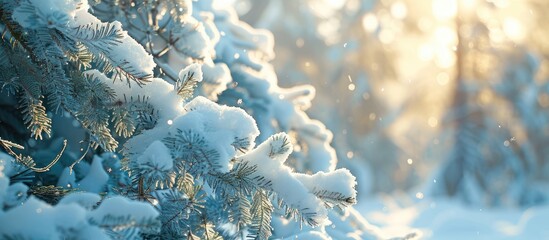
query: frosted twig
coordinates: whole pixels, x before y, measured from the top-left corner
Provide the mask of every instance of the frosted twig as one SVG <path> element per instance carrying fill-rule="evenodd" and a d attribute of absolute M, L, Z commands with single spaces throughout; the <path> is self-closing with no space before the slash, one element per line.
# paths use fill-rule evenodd
<path fill-rule="evenodd" d="M 72 174 L 73 169 L 75 165 L 79 163 L 87 154 L 89 151 L 91 145 L 89 139 L 89 135 L 86 135 L 87 142 L 87 146 L 85 151 L 82 155 L 69 166 L 69 174 Z M 81 143 L 83 142 L 82 140 Z"/>
<path fill-rule="evenodd" d="M 6 150 L 8 154 L 13 156 L 14 157 L 20 162 L 33 171 L 36 172 L 40 173 L 49 171 L 51 167 L 57 163 L 64 152 L 66 148 L 67 144 L 67 140 L 63 140 L 63 147 L 61 150 L 51 162 L 46 166 L 41 168 L 37 168 L 32 165 L 27 164 L 27 161 L 23 161 L 23 157 L 22 154 L 17 154 L 10 148 L 14 147 L 18 149 L 24 149 L 24 147 L 20 145 L 0 138 L 0 145 Z"/>

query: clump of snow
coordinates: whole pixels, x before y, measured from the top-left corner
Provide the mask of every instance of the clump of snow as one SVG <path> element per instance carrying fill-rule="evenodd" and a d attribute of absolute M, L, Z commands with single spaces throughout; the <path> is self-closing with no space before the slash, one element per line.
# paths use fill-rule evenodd
<path fill-rule="evenodd" d="M 134 222 L 144 222 L 155 218 L 159 216 L 159 213 L 155 210 L 153 206 L 145 202 L 133 201 L 121 196 L 115 196 L 103 200 L 103 201 L 99 207 L 88 214 L 88 218 L 94 223 L 101 223 L 105 221 L 109 221 L 115 218 L 124 218 L 130 216 Z"/>
<path fill-rule="evenodd" d="M 81 180 L 77 184 L 77 188 L 90 192 L 99 193 L 104 191 L 109 178 L 108 174 L 104 171 L 102 163 L 103 159 L 98 156 L 94 156 L 90 169 L 87 175 Z"/>
<path fill-rule="evenodd" d="M 294 176 L 310 191 L 317 191 L 324 190 L 332 192 L 336 192 L 340 193 L 345 196 L 348 196 L 354 199 L 356 199 L 357 192 L 355 188 L 356 184 L 356 178 L 352 175 L 348 169 L 338 169 L 331 172 L 324 172 L 320 171 L 312 175 L 296 173 Z"/>
<path fill-rule="evenodd" d="M 235 147 L 248 149 L 253 147 L 255 138 L 259 135 L 254 119 L 241 109 L 233 107 L 219 105 L 203 97 L 197 97 L 184 106 L 186 113 L 179 112 L 172 109 L 159 109 L 162 116 L 162 110 L 167 110 L 173 113 L 180 113 L 179 115 L 169 119 L 160 120 L 156 127 L 152 129 L 144 131 L 142 134 L 135 136 L 126 143 L 124 147 L 129 156 L 134 156 L 138 157 L 157 139 L 163 139 L 169 136 L 174 136 L 186 131 L 190 131 L 204 138 L 206 145 L 218 153 L 217 161 L 214 165 L 219 167 L 217 171 L 225 172 L 229 170 L 229 160 L 237 154 Z M 162 93 L 172 101 L 174 95 L 178 98 L 173 106 L 177 107 L 176 105 L 182 106 L 182 99 L 175 94 L 173 87 L 166 93 Z M 145 88 L 153 84 L 148 84 Z M 158 98 L 157 94 L 154 98 Z"/>
<path fill-rule="evenodd" d="M 0 235 L 6 237 L 19 237 L 31 239 L 63 239 L 71 236 L 80 239 L 110 239 L 106 233 L 97 226 L 118 218 L 137 223 L 141 223 L 146 222 L 157 217 L 159 213 L 149 204 L 141 202 L 129 200 L 122 197 L 116 197 L 105 199 L 97 209 L 89 211 L 97 202 L 100 199 L 98 195 L 89 193 L 75 193 L 65 197 L 58 205 L 52 206 L 32 196 L 25 202 L 4 212 L 0 212 L 0 221 L 3 225 L 0 229 Z"/>
<path fill-rule="evenodd" d="M 205 33 L 206 33 L 209 38 L 212 45 L 212 50 L 209 52 L 215 53 L 215 51 L 213 48 L 214 44 L 215 45 L 219 42 L 221 35 L 215 24 L 214 20 L 215 18 L 214 14 L 211 12 L 207 12 L 201 11 L 194 14 L 192 15 L 203 24 Z"/>
<path fill-rule="evenodd" d="M 274 133 L 281 131 L 287 132 L 292 131 L 296 132 L 294 142 L 299 143 L 299 150 L 292 156 L 297 159 L 296 168 L 301 171 L 333 171 L 337 163 L 336 151 L 329 145 L 334 135 L 321 123 L 310 119 L 304 111 L 309 108 L 315 92 L 313 87 L 308 85 L 286 88 L 279 88 L 276 74 L 272 66 L 267 62 L 274 58 L 274 38 L 269 31 L 255 29 L 238 19 L 238 15 L 232 9 L 218 8 L 208 0 L 193 3 L 194 13 L 207 12 L 215 13 L 214 23 L 220 34 L 220 41 L 215 45 L 216 55 L 215 61 L 227 64 L 230 69 L 236 87 L 230 88 L 222 94 L 220 100 L 235 105 L 240 105 L 251 113 L 256 121 L 261 133 L 258 140 L 263 141 Z"/>
<path fill-rule="evenodd" d="M 60 200 L 58 204 L 61 205 L 65 205 L 75 203 L 89 210 L 96 206 L 101 200 L 101 198 L 98 194 L 87 192 L 75 192 L 69 194 L 65 196 Z"/>
<path fill-rule="evenodd" d="M 201 65 L 196 63 L 193 63 L 187 66 L 179 72 L 179 80 L 182 81 L 186 81 L 188 77 L 192 76 L 197 82 L 201 82 L 203 78 L 203 74 L 202 72 Z"/>
<path fill-rule="evenodd" d="M 18 234 L 24 234 L 24 237 L 31 238 L 38 238 L 55 239 L 60 237 L 55 229 L 55 222 L 52 221 L 52 213 L 51 206 L 31 196 L 23 205 L 9 210 L 0 216 L 0 222 L 2 222 L 2 228 L 0 228 L 2 235 L 7 236 Z M 40 226 L 30 231 L 28 231 L 28 226 Z"/>
<path fill-rule="evenodd" d="M 215 134 L 216 135 L 221 135 L 230 134 L 232 138 L 231 141 L 235 139 L 246 139 L 250 143 L 244 147 L 249 148 L 253 147 L 254 140 L 259 133 L 255 123 L 254 119 L 243 110 L 239 108 L 220 105 L 213 102 L 203 97 L 196 97 L 184 107 L 190 111 L 188 114 L 194 113 L 203 115 L 204 125 L 203 127 L 205 131 L 219 131 L 224 132 Z"/>
<path fill-rule="evenodd" d="M 328 224 L 327 217 L 328 212 L 323 202 L 314 193 L 319 190 L 325 190 L 335 192 L 352 199 L 356 199 L 356 191 L 354 188 L 356 184 L 355 178 L 345 169 L 340 169 L 336 171 L 326 173 L 320 172 L 313 175 L 294 173 L 292 169 L 284 164 L 289 155 L 292 151 L 292 146 L 285 133 L 279 133 L 271 137 L 261 144 L 255 149 L 237 158 L 237 161 L 241 161 L 252 166 L 257 166 L 257 170 L 252 176 L 265 179 L 270 182 L 268 188 L 277 193 L 277 196 L 290 206 L 300 210 L 302 214 L 307 215 L 318 225 Z"/>
<path fill-rule="evenodd" d="M 27 192 L 29 188 L 24 184 L 20 182 L 10 185 L 7 189 L 6 196 L 4 200 L 4 205 L 10 207 L 16 206 L 21 204 L 27 197 Z"/>
<path fill-rule="evenodd" d="M 62 187 L 71 187 L 76 186 L 76 174 L 73 173 L 69 167 L 65 167 L 63 170 L 63 171 L 59 177 L 57 182 L 57 186 Z"/>
<path fill-rule="evenodd" d="M 126 64 L 131 64 L 125 67 L 133 69 L 138 69 L 143 72 L 148 74 L 149 76 L 153 76 L 153 71 L 156 65 L 152 56 L 136 41 L 128 35 L 126 31 L 119 30 L 122 31 L 123 37 L 120 44 L 113 46 L 111 50 L 106 53 L 112 61 L 118 66 L 120 67 Z M 113 24 L 121 29 L 122 29 L 120 22 L 114 22 Z"/>
<path fill-rule="evenodd" d="M 217 58 L 229 65 L 240 64 L 250 67 L 257 71 L 262 69 L 264 61 L 268 61 L 273 59 L 275 55 L 273 50 L 274 44 L 274 37 L 270 31 L 259 29 L 255 29 L 243 22 L 239 21 L 236 12 L 232 9 L 213 9 L 206 4 L 202 5 L 198 4 L 205 10 L 214 12 L 216 16 L 215 21 L 217 27 L 221 33 L 222 40 L 216 45 Z"/>
<path fill-rule="evenodd" d="M 229 69 L 226 64 L 222 63 L 214 63 L 210 60 L 205 62 L 202 66 L 202 71 L 204 74 L 204 78 L 201 86 L 199 90 L 200 95 L 205 96 L 210 99 L 214 101 L 218 99 L 218 95 L 227 89 L 227 84 L 229 84 L 232 80 Z"/>
<path fill-rule="evenodd" d="M 60 239 L 67 237 L 66 233 L 72 233 L 80 239 L 110 239 L 107 235 L 96 227 L 89 224 L 86 217 L 87 210 L 76 204 L 71 204 L 52 206 L 32 196 L 21 205 L 10 209 L 0 215 L 0 221 L 3 225 L 0 229 L 0 235 L 7 237 L 21 237 L 27 239 Z"/>
<path fill-rule="evenodd" d="M 3 206 L 7 193 L 7 192 L 9 185 L 9 178 L 5 175 L 10 171 L 11 167 L 11 163 L 13 159 L 12 157 L 4 153 L 0 152 L 0 206 Z M 2 208 L 0 208 L 1 212 Z"/>
<path fill-rule="evenodd" d="M 3 152 L 0 152 L 0 175 L 2 174 L 5 176 L 10 176 L 14 173 L 12 173 L 13 169 L 13 166 L 15 159 L 11 156 Z"/>
<path fill-rule="evenodd" d="M 11 156 L 5 153 L 0 152 L 0 215 L 3 209 L 2 205 L 3 206 L 8 207 L 12 207 L 17 205 L 27 197 L 26 191 L 28 187 L 21 183 L 10 185 L 10 176 L 14 174 L 13 171 L 14 171 L 15 159 Z"/>
<path fill-rule="evenodd" d="M 166 122 L 169 120 L 173 120 L 176 116 L 181 115 L 184 111 L 181 98 L 174 90 L 174 86 L 160 78 L 154 78 L 150 79 L 150 82 L 143 86 L 138 86 L 138 83 L 130 82 L 129 87 L 127 83 L 119 81 L 113 81 L 97 70 L 88 70 L 83 73 L 97 78 L 114 90 L 118 101 L 134 100 L 135 101 L 139 98 L 147 98 L 148 102 L 153 105 L 155 109 L 159 111 L 159 122 Z"/>
<path fill-rule="evenodd" d="M 169 150 L 160 140 L 156 140 L 148 146 L 142 155 L 137 158 L 137 164 L 149 164 L 157 167 L 161 170 L 168 171 L 173 168 L 173 160 Z"/>
<path fill-rule="evenodd" d="M 173 30 L 174 38 L 178 39 L 174 46 L 178 51 L 196 59 L 203 59 L 213 54 L 210 51 L 212 45 L 203 25 L 203 24 L 193 17 L 188 17 L 185 23 L 181 25 L 179 25 Z"/>
<path fill-rule="evenodd" d="M 297 179 L 294 176 L 291 168 L 284 165 L 284 162 L 292 150 L 291 146 L 285 149 L 280 149 L 280 142 L 287 138 L 285 134 L 281 133 L 270 138 L 255 149 L 239 157 L 238 160 L 245 162 L 252 166 L 257 166 L 257 171 L 251 177 L 262 177 L 271 182 L 270 188 L 282 199 L 290 206 L 304 212 L 309 212 L 314 215 L 312 218 L 319 223 L 323 223 L 327 217 L 327 211 L 323 206 L 322 201 L 317 198 Z M 278 154 L 271 154 L 276 151 Z"/>
<path fill-rule="evenodd" d="M 305 168 L 313 172 L 322 171 L 332 171 L 335 169 L 337 162 L 336 152 L 330 145 L 334 135 L 319 121 L 310 119 L 311 118 L 303 111 L 311 106 L 311 102 L 314 97 L 315 91 L 311 86 L 300 86 L 286 89 L 276 88 L 272 98 L 273 113 L 282 131 L 288 131 L 292 130 L 297 132 L 300 139 L 308 150 L 306 158 L 300 161 L 311 164 Z"/>
<path fill-rule="evenodd" d="M 215 170 L 226 173 L 229 169 L 229 160 L 237 154 L 235 147 L 235 141 L 239 140 L 245 140 L 246 144 L 238 146 L 245 149 L 252 148 L 255 139 L 259 133 L 254 120 L 241 109 L 233 107 L 222 106 L 202 97 L 196 97 L 184 107 L 190 111 L 182 116 L 175 119 L 173 125 L 170 129 L 170 134 L 177 134 L 177 130 L 189 130 L 199 134 L 205 138 L 207 144 L 218 152 L 219 155 L 217 164 L 220 168 Z"/>

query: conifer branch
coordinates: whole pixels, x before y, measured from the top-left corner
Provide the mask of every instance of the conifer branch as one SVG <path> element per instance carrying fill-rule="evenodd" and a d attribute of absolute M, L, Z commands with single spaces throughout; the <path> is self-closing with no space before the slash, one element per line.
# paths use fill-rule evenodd
<path fill-rule="evenodd" d="M 36 57 L 32 54 L 33 52 L 29 46 L 23 40 L 22 34 L 21 32 L 16 30 L 16 27 L 8 17 L 4 8 L 1 4 L 0 7 L 0 19 L 6 28 L 7 31 L 3 32 L 2 35 L 2 39 L 4 40 L 8 33 L 8 31 L 11 37 L 8 38 L 13 48 L 17 45 L 21 46 L 22 48 L 26 50 L 26 52 L 30 54 L 32 59 L 36 60 Z"/>
<path fill-rule="evenodd" d="M 272 233 L 272 229 L 270 224 L 273 210 L 273 206 L 269 198 L 263 190 L 259 190 L 254 194 L 252 202 L 251 211 L 253 214 L 250 232 L 248 236 L 254 239 L 268 239 Z"/>
<path fill-rule="evenodd" d="M 202 81 L 202 73 L 199 64 L 191 64 L 183 69 L 179 74 L 178 78 L 174 85 L 174 87 L 178 95 L 185 101 L 193 96 L 194 90 L 199 82 Z"/>
<path fill-rule="evenodd" d="M 51 136 L 51 119 L 47 116 L 45 107 L 42 105 L 42 101 L 35 99 L 29 95 L 26 95 L 20 98 L 20 108 L 22 108 L 23 118 L 24 123 L 28 126 L 26 127 L 31 130 L 31 136 L 34 136 L 35 139 L 42 139 L 42 132 L 46 133 L 48 137 Z"/>
<path fill-rule="evenodd" d="M 72 163 L 69 167 L 70 174 L 72 174 L 74 166 L 79 163 L 81 162 L 88 153 L 91 146 L 90 138 L 89 133 L 86 133 L 86 137 L 85 140 L 81 141 L 81 143 L 85 141 L 86 143 L 87 141 L 86 148 L 83 154 Z"/>
<path fill-rule="evenodd" d="M 47 166 L 36 169 L 34 160 L 29 156 L 24 156 L 21 154 L 16 154 L 11 148 L 15 148 L 23 150 L 25 148 L 22 146 L 14 143 L 0 138 L 0 145 L 6 150 L 8 154 L 12 156 L 19 162 L 33 171 L 40 173 L 49 171 L 51 167 L 57 163 L 66 149 L 67 140 L 63 140 L 63 146 L 61 150 L 51 162 Z"/>
<path fill-rule="evenodd" d="M 356 204 L 356 200 L 355 198 L 346 196 L 341 193 L 324 190 L 320 189 L 322 190 L 314 190 L 313 192 L 319 199 L 323 201 L 327 209 L 328 208 L 332 208 L 336 206 L 341 209 L 343 209 L 352 205 Z"/>
<path fill-rule="evenodd" d="M 270 143 L 270 148 L 269 157 L 272 158 L 278 155 L 281 155 L 287 153 L 291 148 L 291 144 L 286 134 L 277 134 L 272 137 L 272 141 Z"/>
<path fill-rule="evenodd" d="M 69 189 L 61 187 L 53 186 L 54 185 L 49 185 L 47 186 L 34 186 L 29 189 L 29 194 L 30 194 L 51 204 L 56 204 L 66 195 L 76 190 L 74 189 Z"/>

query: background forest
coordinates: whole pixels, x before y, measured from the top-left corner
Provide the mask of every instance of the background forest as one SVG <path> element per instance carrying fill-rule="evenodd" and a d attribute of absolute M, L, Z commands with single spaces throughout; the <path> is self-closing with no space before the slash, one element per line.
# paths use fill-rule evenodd
<path fill-rule="evenodd" d="M 0 239 L 434 239 L 542 239 L 549 233 L 545 225 L 548 219 L 549 141 L 549 34 L 543 16 L 549 5 L 542 0 L 193 0 L 0 0 Z"/>
<path fill-rule="evenodd" d="M 334 133 L 334 145 L 342 166 L 346 166 L 358 177 L 359 209 L 364 209 L 366 219 L 390 229 L 400 229 L 396 225 L 424 228 L 425 237 L 437 239 L 536 239 L 544 236 L 543 222 L 546 218 L 547 186 L 548 89 L 547 32 L 544 26 L 544 14 L 549 8 L 545 1 L 481 0 L 454 0 L 404 1 L 400 0 L 356 1 L 305 0 L 301 1 L 236 1 L 241 18 L 255 26 L 272 30 L 275 36 L 277 57 L 273 62 L 283 84 L 306 83 L 314 85 L 317 91 L 310 113 L 325 123 Z"/>

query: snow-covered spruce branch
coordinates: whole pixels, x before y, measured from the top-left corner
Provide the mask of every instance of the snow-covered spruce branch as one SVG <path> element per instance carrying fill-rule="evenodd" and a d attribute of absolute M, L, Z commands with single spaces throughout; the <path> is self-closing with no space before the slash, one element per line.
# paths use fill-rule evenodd
<path fill-rule="evenodd" d="M 91 134 L 93 147 L 100 146 L 105 150 L 112 151 L 116 149 L 118 144 L 111 132 L 109 124 L 109 116 L 113 110 L 118 108 L 109 94 L 110 90 L 88 75 L 82 74 L 83 69 L 96 68 L 112 79 L 119 79 L 141 85 L 152 77 L 155 64 L 151 56 L 123 30 L 119 22 L 102 22 L 88 12 L 89 7 L 86 1 L 75 1 L 71 2 L 22 0 L 2 2 L 1 7 L 3 29 L 8 38 L 3 38 L 3 51 L 8 56 L 1 66 L 14 74 L 3 85 L 20 93 L 20 104 L 25 114 L 25 120 L 35 137 L 41 139 L 43 133 L 50 134 L 51 120 L 46 113 L 52 105 L 56 111 L 67 111 L 76 117 Z M 136 125 L 143 125 L 134 113 L 133 119 L 128 119 L 131 114 L 126 114 L 126 118 L 113 118 L 118 133 L 127 137 L 135 131 Z M 45 95 L 48 103 L 41 103 Z"/>
<path fill-rule="evenodd" d="M 190 2 L 186 1 L 138 2 L 132 6 L 124 6 L 123 11 L 112 11 L 116 5 L 111 1 L 103 1 L 93 7 L 99 17 L 104 20 L 121 22 L 128 27 L 128 33 L 139 41 L 149 53 L 154 55 L 159 52 L 163 53 L 161 62 L 166 62 L 162 68 L 168 68 L 167 72 L 176 72 L 193 62 L 200 62 L 205 79 L 198 87 L 198 93 L 216 101 L 218 93 L 222 93 L 219 99 L 221 103 L 242 107 L 251 113 L 256 121 L 261 132 L 260 141 L 279 131 L 294 131 L 296 139 L 291 142 L 301 145 L 299 149 L 311 149 L 307 152 L 300 151 L 292 157 L 299 159 L 296 167 L 303 171 L 334 171 L 337 160 L 334 151 L 330 145 L 332 134 L 320 122 L 311 120 L 303 111 L 309 107 L 314 96 L 314 89 L 308 85 L 286 89 L 278 87 L 275 73 L 268 61 L 274 57 L 273 48 L 274 43 L 272 35 L 268 31 L 254 29 L 239 20 L 234 11 L 227 9 L 218 9 L 209 1 Z M 231 74 L 236 86 L 224 92 L 226 84 L 230 80 Z M 151 30 L 146 19 L 151 19 L 157 24 Z M 177 8 L 179 11 L 161 11 L 159 10 Z M 215 58 L 216 64 L 212 63 Z M 193 46 L 192 50 L 187 48 Z"/>
<path fill-rule="evenodd" d="M 227 88 L 227 84 L 231 81 L 230 71 L 226 64 L 218 61 L 214 48 L 220 42 L 221 36 L 214 23 L 214 14 L 196 8 L 197 2 L 173 0 L 165 1 L 136 1 L 129 4 L 111 0 L 104 0 L 92 6 L 97 17 L 105 21 L 118 21 L 122 23 L 130 36 L 137 40 L 154 58 L 161 72 L 169 81 L 178 81 L 177 72 L 192 63 L 200 63 L 204 81 L 198 85 L 196 92 L 213 100 L 217 99 L 217 96 Z M 117 9 L 118 5 L 123 5 L 122 9 Z M 205 4 L 213 4 L 209 1 L 204 1 Z"/>
<path fill-rule="evenodd" d="M 54 179 L 58 187 L 47 186 L 38 190 L 45 195 L 72 188 L 90 192 L 64 196 L 53 207 L 33 198 L 17 200 L 24 205 L 8 204 L 2 211 L 21 209 L 32 212 L 65 215 L 67 205 L 76 213 L 71 223 L 50 221 L 47 232 L 39 233 L 52 238 L 96 235 L 105 238 L 244 238 L 265 239 L 272 235 L 272 216 L 292 216 L 301 224 L 320 227 L 328 223 L 328 209 L 335 206 L 343 208 L 353 204 L 356 197 L 354 178 L 345 170 L 335 170 L 335 159 L 328 153 L 328 163 L 319 168 L 327 171 L 311 175 L 295 173 L 285 162 L 292 151 L 292 144 L 287 134 L 281 133 L 268 137 L 277 131 L 270 120 L 275 119 L 281 130 L 295 130 L 307 125 L 309 133 L 319 133 L 320 151 L 331 153 L 329 146 L 330 135 L 323 125 L 311 121 L 302 110 L 307 107 L 315 91 L 308 86 L 285 91 L 278 88 L 273 70 L 267 62 L 272 58 L 272 37 L 267 31 L 257 31 L 239 21 L 234 12 L 214 9 L 211 2 L 169 1 L 138 1 L 123 8 L 116 7 L 114 12 L 104 8 L 113 2 L 105 1 L 93 6 L 95 13 L 91 14 L 87 1 L 23 0 L 1 3 L 2 15 L 10 18 L 8 32 L 20 45 L 12 47 L 9 40 L 3 40 L 2 51 L 7 53 L 9 59 L 0 62 L 2 69 L 14 69 L 14 75 L 2 79 L 3 85 L 32 97 L 28 102 L 35 103 L 43 98 L 48 100 L 44 107 L 27 113 L 33 114 L 29 123 L 38 133 L 47 131 L 50 106 L 73 117 L 89 135 L 89 144 L 107 151 L 116 151 L 119 137 L 124 137 L 123 160 L 119 160 L 116 154 L 95 152 L 76 165 L 63 163 Z M 261 120 L 265 142 L 254 148 L 260 132 L 253 117 L 240 108 L 226 106 L 213 103 L 231 80 L 231 74 L 244 85 L 240 88 L 233 87 L 234 93 L 250 94 L 243 106 Z M 164 63 L 158 73 L 169 72 L 174 84 L 153 76 L 156 62 Z M 18 196 L 24 187 L 16 181 L 10 196 Z M 20 228 L 15 228 L 8 236 L 20 237 Z M 11 185 L 0 178 L 0 191 Z M 102 201 L 95 193 L 106 192 L 109 196 Z M 317 182 L 334 182 L 334 186 L 327 184 L 318 187 Z M 142 209 L 144 213 L 128 211 L 133 208 Z M 169 6 L 176 6 L 175 11 L 164 11 Z M 190 99 L 196 93 L 208 96 Z M 277 118 L 272 114 L 281 114 L 289 116 Z M 217 29 L 224 26 L 224 35 Z M 314 142 L 307 142 L 312 150 Z M 293 189 L 290 193 L 283 186 Z M 0 194 L 1 201 L 7 194 Z"/>
<path fill-rule="evenodd" d="M 8 155 L 0 153 L 0 207 L 0 221 L 3 226 L 0 230 L 0 237 L 8 239 L 15 239 L 19 238 L 28 239 L 37 238 L 60 239 L 70 237 L 88 239 L 109 239 L 114 238 L 131 239 L 137 237 L 142 233 L 157 232 L 160 226 L 157 218 L 158 214 L 153 207 L 145 203 L 129 200 L 119 196 L 103 199 L 99 195 L 92 193 L 79 192 L 66 195 L 55 205 L 51 205 L 35 197 L 27 195 L 28 187 L 20 182 L 10 182 L 10 178 L 23 168 L 13 158 Z"/>
<path fill-rule="evenodd" d="M 147 82 L 153 75 L 152 71 L 156 65 L 150 55 L 134 40 L 123 31 L 120 22 L 106 23 L 102 22 L 88 12 L 89 7 L 86 1 L 81 0 L 68 3 L 62 3 L 51 0 L 46 1 L 24 0 L 13 11 L 13 17 L 24 29 L 28 31 L 49 29 L 49 31 L 59 34 L 64 41 L 60 41 L 61 45 L 60 47 L 67 50 L 74 49 L 74 45 L 81 44 L 86 47 L 93 56 L 96 63 L 105 73 L 112 73 L 113 79 L 122 79 L 133 80 L 140 84 Z M 73 44 L 67 46 L 63 44 L 68 42 Z"/>
<path fill-rule="evenodd" d="M 157 202 L 161 208 L 173 208 L 172 204 L 184 204 L 187 209 L 201 209 L 195 204 L 189 204 L 190 196 L 203 196 L 203 201 L 219 201 L 222 210 L 237 208 L 224 218 L 213 220 L 208 214 L 220 214 L 192 210 L 189 214 L 172 214 L 160 217 L 166 226 L 161 234 L 168 236 L 194 229 L 191 219 L 207 219 L 215 226 L 220 226 L 224 222 L 234 225 L 238 234 L 249 230 L 260 236 L 270 235 L 270 228 L 264 225 L 266 214 L 274 211 L 273 204 L 265 204 L 265 198 L 282 200 L 287 212 L 293 213 L 305 223 L 313 226 L 322 225 L 328 216 L 326 206 L 347 206 L 355 202 L 356 194 L 353 188 L 355 181 L 348 171 L 337 171 L 332 174 L 317 173 L 311 176 L 294 174 L 290 167 L 283 164 L 291 152 L 292 146 L 285 134 L 277 134 L 251 151 L 254 140 L 259 133 L 252 118 L 239 108 L 220 106 L 202 97 L 197 97 L 181 107 L 183 100 L 178 94 L 179 88 L 159 79 L 153 79 L 151 83 L 129 93 L 118 83 L 109 82 L 119 97 L 126 94 L 143 95 L 154 94 L 155 99 L 150 101 L 156 109 L 164 106 L 159 113 L 159 121 L 155 127 L 129 139 L 124 146 L 125 161 L 133 182 L 144 185 L 133 190 L 141 196 L 147 196 Z M 194 176 L 194 184 L 199 189 L 191 189 L 192 194 L 175 179 L 186 174 Z M 181 194 L 181 201 L 168 201 L 165 194 L 159 194 L 167 190 Z M 347 187 L 337 189 L 328 185 L 321 187 L 311 183 L 314 181 L 326 182 L 331 181 L 336 185 L 346 184 Z M 200 71 L 200 68 L 190 67 L 182 71 L 181 76 L 200 76 L 200 73 L 189 74 L 190 71 Z M 324 194 L 328 191 L 334 192 L 339 198 Z M 247 152 L 239 157 L 238 149 L 242 149 Z M 284 191 L 288 188 L 297 190 L 291 193 Z M 188 225 L 187 230 L 182 230 L 184 224 Z M 249 212 L 252 205 L 254 210 L 259 212 Z M 194 228 L 201 229 L 201 225 L 194 225 Z M 173 103 L 167 109 L 166 102 Z"/>
<path fill-rule="evenodd" d="M 289 208 L 297 209 L 307 223 L 314 226 L 323 223 L 327 217 L 327 211 L 326 207 L 330 208 L 334 206 L 345 207 L 356 203 L 355 179 L 347 169 L 341 169 L 328 173 L 320 172 L 310 175 L 294 173 L 292 169 L 284 164 L 292 149 L 291 145 L 286 134 L 281 133 L 272 136 L 255 149 L 237 158 L 236 161 L 240 161 L 257 167 L 257 171 L 250 175 L 254 178 L 259 177 L 272 183 L 266 188 L 276 193 L 278 198 Z"/>

